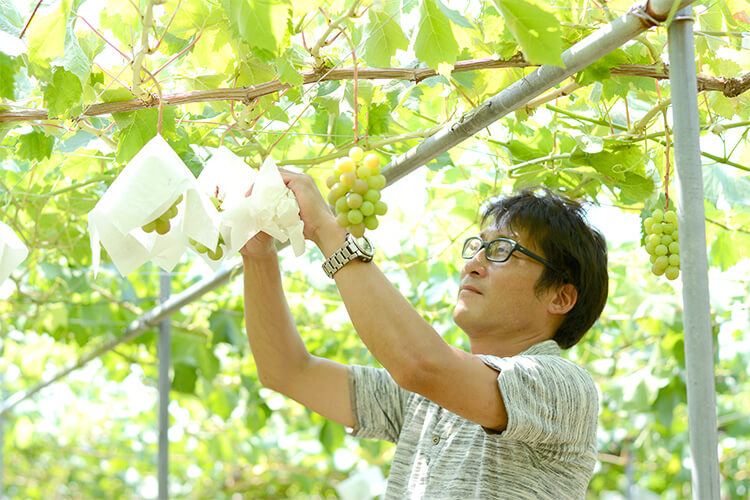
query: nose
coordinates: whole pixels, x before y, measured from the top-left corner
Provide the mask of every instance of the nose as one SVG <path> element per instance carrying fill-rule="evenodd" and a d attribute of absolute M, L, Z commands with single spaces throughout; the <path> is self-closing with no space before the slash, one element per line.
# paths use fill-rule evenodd
<path fill-rule="evenodd" d="M 464 275 L 470 274 L 478 276 L 482 276 L 486 272 L 486 268 L 487 260 L 485 256 L 485 249 L 483 248 L 473 257 L 465 261 L 462 271 Z"/>

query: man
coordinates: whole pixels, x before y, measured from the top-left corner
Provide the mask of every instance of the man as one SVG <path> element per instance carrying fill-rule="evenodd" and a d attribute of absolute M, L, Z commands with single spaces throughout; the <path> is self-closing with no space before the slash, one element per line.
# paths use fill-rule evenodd
<path fill-rule="evenodd" d="M 598 399 L 595 385 L 586 371 L 559 356 L 560 349 L 574 345 L 598 318 L 607 297 L 606 245 L 601 234 L 586 223 L 580 205 L 545 191 L 540 195 L 530 191 L 488 205 L 479 236 L 466 240 L 462 255 L 466 260 L 460 276 L 460 290 L 454 312 L 455 323 L 469 336 L 471 353 L 447 345 L 365 255 L 350 260 L 353 246 L 342 252 L 348 238 L 309 176 L 283 171 L 283 178 L 298 200 L 305 236 L 319 247 L 327 262 L 358 335 L 385 369 L 348 366 L 310 355 L 299 335 L 284 296 L 276 252 L 269 235 L 257 234 L 243 249 L 247 332 L 261 383 L 350 428 L 354 436 L 389 440 L 398 444 L 388 479 L 386 498 L 473 499 L 544 499 L 583 498 L 595 464 Z"/>

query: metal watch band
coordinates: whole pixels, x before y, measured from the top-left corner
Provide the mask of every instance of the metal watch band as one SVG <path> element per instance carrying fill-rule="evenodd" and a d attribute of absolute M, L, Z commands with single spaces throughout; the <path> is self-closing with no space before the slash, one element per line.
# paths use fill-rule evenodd
<path fill-rule="evenodd" d="M 333 275 L 346 264 L 352 260 L 358 258 L 363 261 L 368 262 L 372 260 L 372 255 L 365 254 L 358 246 L 352 235 L 347 234 L 345 244 L 337 250 L 323 263 L 322 267 L 324 271 L 329 278 L 333 278 Z"/>

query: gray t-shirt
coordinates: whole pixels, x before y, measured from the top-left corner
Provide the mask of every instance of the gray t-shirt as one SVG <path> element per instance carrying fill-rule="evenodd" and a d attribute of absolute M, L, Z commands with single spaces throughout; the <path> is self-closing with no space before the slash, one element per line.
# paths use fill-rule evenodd
<path fill-rule="evenodd" d="M 486 364 L 499 372 L 497 380 L 508 415 L 508 426 L 502 433 L 488 430 L 440 407 L 423 396 L 401 389 L 384 369 L 356 366 L 350 367 L 350 383 L 355 423 L 352 435 L 364 438 L 383 439 L 397 444 L 388 480 L 386 499 L 426 499 L 467 500 L 471 499 L 554 500 L 583 498 L 596 461 L 596 433 L 598 410 L 598 393 L 591 376 L 582 368 L 562 358 L 557 344 L 550 340 L 535 345 L 516 356 L 502 358 L 488 355 L 478 355 Z"/>

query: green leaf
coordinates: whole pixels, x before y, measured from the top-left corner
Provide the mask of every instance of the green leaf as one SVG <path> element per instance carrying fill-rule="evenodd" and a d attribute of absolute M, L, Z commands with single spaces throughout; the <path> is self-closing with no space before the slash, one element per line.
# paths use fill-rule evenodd
<path fill-rule="evenodd" d="M 510 30 L 521 47 L 525 57 L 529 62 L 537 64 L 549 64 L 564 67 L 561 55 L 563 50 L 562 41 L 562 34 L 559 23 L 555 16 L 536 3 L 528 0 L 493 0 L 503 16 Z"/>
<path fill-rule="evenodd" d="M 236 391 L 223 388 L 218 388 L 211 392 L 208 398 L 208 405 L 212 412 L 224 420 L 228 419 L 236 406 L 238 401 L 238 395 Z"/>
<path fill-rule="evenodd" d="M 368 114 L 367 131 L 368 135 L 373 136 L 387 134 L 391 120 L 391 114 L 392 112 L 391 107 L 384 103 L 378 104 L 371 104 L 368 109 Z"/>
<path fill-rule="evenodd" d="M 215 345 L 219 343 L 226 343 L 233 346 L 242 348 L 248 343 L 239 323 L 239 319 L 229 313 L 221 311 L 214 311 L 209 318 L 209 327 L 213 335 L 212 343 Z"/>
<path fill-rule="evenodd" d="M 41 16 L 37 13 L 25 34 L 25 38 L 29 45 L 29 55 L 32 60 L 47 62 L 57 57 L 62 57 L 64 53 L 68 10 L 67 2 L 63 0 L 55 11 L 45 15 Z"/>
<path fill-rule="evenodd" d="M 733 170 L 718 164 L 713 165 L 704 165 L 702 170 L 703 174 L 704 197 L 717 207 L 727 204 L 732 207 L 750 207 L 750 200 L 748 196 L 750 192 L 750 177 L 744 176 L 736 176 Z"/>
<path fill-rule="evenodd" d="M 326 451 L 331 454 L 342 446 L 344 438 L 344 428 L 339 424 L 334 423 L 329 420 L 325 420 L 320 430 L 319 439 Z"/>
<path fill-rule="evenodd" d="M 434 0 L 422 0 L 420 7 L 420 20 L 414 46 L 415 55 L 432 69 L 439 70 L 440 63 L 453 65 L 460 51 L 449 22 Z"/>
<path fill-rule="evenodd" d="M 195 387 L 197 379 L 197 373 L 195 367 L 179 363 L 175 363 L 174 366 L 174 373 L 172 383 L 172 389 L 178 392 L 189 394 L 193 394 L 195 391 Z"/>
<path fill-rule="evenodd" d="M 63 67 L 77 76 L 82 84 L 85 84 L 88 80 L 91 67 L 91 62 L 89 58 L 82 48 L 76 36 L 71 22 L 66 32 L 65 41 L 65 46 L 63 60 Z"/>
<path fill-rule="evenodd" d="M 391 59 L 395 54 L 398 49 L 407 50 L 409 43 L 397 21 L 391 14 L 371 8 L 368 13 L 369 18 L 369 22 L 366 26 L 363 38 L 365 40 L 364 51 L 362 56 L 369 66 L 374 67 L 382 67 L 386 68 L 391 67 Z"/>
<path fill-rule="evenodd" d="M 83 90 L 79 77 L 72 73 L 61 67 L 56 67 L 53 73 L 53 77 L 52 82 L 44 87 L 44 105 L 47 107 L 50 117 L 68 118 L 72 109 L 80 104 Z"/>
<path fill-rule="evenodd" d="M 304 82 L 304 78 L 292 63 L 293 51 L 289 49 L 274 61 L 278 70 L 278 77 L 281 82 L 286 83 L 292 86 L 299 86 Z"/>
<path fill-rule="evenodd" d="M 157 134 L 158 114 L 158 110 L 153 108 L 134 112 L 118 113 L 113 114 L 119 128 L 124 122 L 120 132 L 116 157 L 116 161 L 120 163 L 126 163 L 151 139 Z"/>
<path fill-rule="evenodd" d="M 740 242 L 735 240 L 735 233 L 728 231 L 720 231 L 711 246 L 710 251 L 711 265 L 720 267 L 722 271 L 725 271 L 738 262 L 741 257 L 739 250 L 742 247 L 737 244 Z"/>
<path fill-rule="evenodd" d="M 15 74 L 19 67 L 19 61 L 17 58 L 8 56 L 0 52 L 0 98 L 6 98 L 12 101 L 15 99 Z"/>
<path fill-rule="evenodd" d="M 40 160 L 44 158 L 49 158 L 52 152 L 54 144 L 54 137 L 45 135 L 43 132 L 36 131 L 19 136 L 16 152 L 17 156 L 22 159 L 33 160 Z"/>
<path fill-rule="evenodd" d="M 451 21 L 455 24 L 462 27 L 467 28 L 474 28 L 474 26 L 462 15 L 457 11 L 448 7 L 440 0 L 435 0 L 442 13 Z"/>
<path fill-rule="evenodd" d="M 0 30 L 9 34 L 15 37 L 19 36 L 22 30 L 24 20 L 15 8 L 13 0 L 0 0 Z"/>
<path fill-rule="evenodd" d="M 235 34 L 237 35 L 251 47 L 256 47 L 267 51 L 275 56 L 277 52 L 277 39 L 272 21 L 275 13 L 276 7 L 280 7 L 280 2 L 273 0 L 254 0 L 250 2 L 246 0 L 222 0 L 222 6 Z"/>

